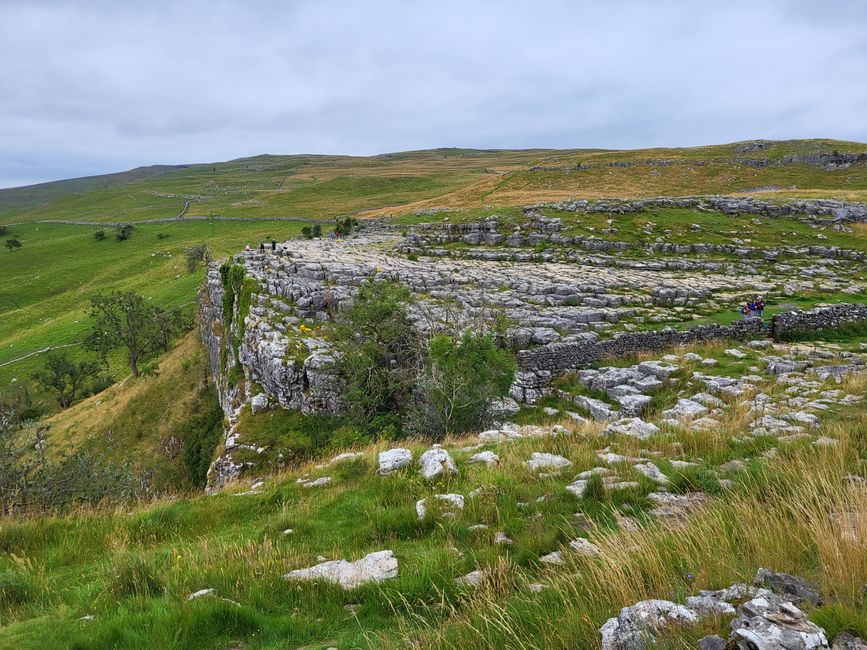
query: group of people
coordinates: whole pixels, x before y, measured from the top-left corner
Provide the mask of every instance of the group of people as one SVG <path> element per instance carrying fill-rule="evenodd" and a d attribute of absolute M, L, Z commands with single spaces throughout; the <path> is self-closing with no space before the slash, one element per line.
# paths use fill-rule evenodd
<path fill-rule="evenodd" d="M 276 251 L 277 245 L 276 240 L 272 239 L 270 243 L 271 251 Z M 259 251 L 263 254 L 266 250 L 265 242 L 260 242 L 259 247 Z M 245 252 L 251 252 L 251 248 L 248 243 L 245 248 Z"/>
<path fill-rule="evenodd" d="M 762 297 L 758 296 L 754 301 L 744 303 L 740 311 L 745 320 L 752 318 L 763 318 L 763 314 L 765 307 L 765 303 Z"/>

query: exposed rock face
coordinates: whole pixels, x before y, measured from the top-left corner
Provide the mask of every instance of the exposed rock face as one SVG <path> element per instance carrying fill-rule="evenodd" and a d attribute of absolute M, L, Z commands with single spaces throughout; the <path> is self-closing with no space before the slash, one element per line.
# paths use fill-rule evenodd
<path fill-rule="evenodd" d="M 322 580 L 336 584 L 345 589 L 352 589 L 368 582 L 380 582 L 397 577 L 399 571 L 398 562 L 391 550 L 385 550 L 370 554 L 354 562 L 343 560 L 327 561 L 308 568 L 295 570 L 290 572 L 283 577 L 288 580 L 298 580 L 311 581 Z"/>
<path fill-rule="evenodd" d="M 731 295 L 732 286 L 766 295 L 775 288 L 757 270 L 689 260 L 674 266 L 607 256 L 536 260 L 533 255 L 507 265 L 492 259 L 430 259 L 420 262 L 395 254 L 395 236 L 375 231 L 347 241 L 294 241 L 281 244 L 275 252 L 243 254 L 231 262 L 243 270 L 243 288 L 234 287 L 217 264 L 211 265 L 200 295 L 200 326 L 226 420 L 226 445 L 209 473 L 209 485 L 218 488 L 252 466 L 261 450 L 244 442 L 242 408 L 257 412 L 278 407 L 308 413 L 339 413 L 343 408 L 338 356 L 327 336 L 329 322 L 352 301 L 359 285 L 372 278 L 402 283 L 418 298 L 407 307 L 412 325 L 423 337 L 445 320 L 476 329 L 505 312 L 513 323 L 501 339 L 516 351 L 517 368 L 508 397 L 490 401 L 489 418 L 498 428 L 490 440 L 512 437 L 505 425 L 522 403 L 532 403 L 552 392 L 556 378 L 585 369 L 607 357 L 616 357 L 723 339 L 752 340 L 768 338 L 760 319 L 735 321 L 732 325 L 644 331 L 641 322 L 665 322 L 666 314 L 704 306 L 717 310 Z M 562 395 L 595 419 L 603 421 L 642 416 L 655 391 L 669 381 L 677 366 L 662 362 L 644 362 L 630 368 L 605 368 L 579 375 L 583 385 L 606 394 L 608 402 L 583 395 Z M 814 313 L 775 316 L 770 329 L 781 336 L 804 327 L 833 327 L 867 318 L 866 306 L 849 306 Z M 519 233 L 525 243 L 560 236 L 560 221 L 527 209 L 529 228 Z M 446 233 L 475 241 L 500 242 L 496 218 L 479 223 L 444 226 Z M 670 420 L 695 421 L 695 428 L 714 428 L 716 420 L 698 412 L 717 406 L 696 402 L 696 413 L 683 411 L 689 400 L 675 407 Z M 748 381 L 710 378 L 707 392 L 738 396 L 750 388 Z M 797 368 L 785 360 L 768 364 L 768 371 L 783 375 Z M 847 369 L 842 365 L 820 370 L 841 380 Z M 832 205 L 816 205 L 815 214 L 831 216 Z M 813 272 L 824 281 L 835 272 L 823 267 Z M 253 451 L 239 463 L 233 454 L 240 449 Z M 418 237 L 431 239 L 437 231 L 420 228 Z M 620 327 L 627 329 L 605 339 L 599 334 Z M 643 428 L 630 427 L 628 435 L 646 435 Z M 805 421 L 785 425 L 794 431 L 800 424 L 813 425 Z"/>

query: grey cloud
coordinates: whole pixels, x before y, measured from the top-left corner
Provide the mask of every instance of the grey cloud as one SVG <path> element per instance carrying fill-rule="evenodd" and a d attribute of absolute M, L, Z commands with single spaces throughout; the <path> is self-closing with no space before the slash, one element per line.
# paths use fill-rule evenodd
<path fill-rule="evenodd" d="M 220 160 L 264 152 L 364 154 L 442 146 L 491 147 L 602 147 L 683 146 L 758 137 L 832 137 L 867 141 L 867 37 L 867 11 L 861 0 L 770 0 L 760 3 L 745 0 L 575 1 L 337 1 L 167 2 L 134 3 L 7 0 L 0 8 L 0 186 L 111 171 L 142 164 Z"/>

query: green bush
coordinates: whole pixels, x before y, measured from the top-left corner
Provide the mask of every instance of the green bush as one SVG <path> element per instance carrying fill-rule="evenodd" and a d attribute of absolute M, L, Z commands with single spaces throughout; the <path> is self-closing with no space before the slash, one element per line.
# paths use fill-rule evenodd
<path fill-rule="evenodd" d="M 125 224 L 117 229 L 115 236 L 118 241 L 126 241 L 133 235 L 134 227 L 130 224 Z"/>
<path fill-rule="evenodd" d="M 105 231 L 100 229 L 94 232 L 94 236 L 95 240 L 100 241 L 104 241 L 107 237 Z"/>
<path fill-rule="evenodd" d="M 371 281 L 361 285 L 351 306 L 342 314 L 337 330 L 338 337 L 336 345 L 341 353 L 340 369 L 345 381 L 344 400 L 349 414 L 357 423 L 366 426 L 384 417 L 394 423 L 409 401 L 417 375 L 418 342 L 407 316 L 406 307 L 412 296 L 406 287 L 391 282 Z M 379 428 L 387 424 L 380 421 Z"/>
<path fill-rule="evenodd" d="M 448 434 L 477 430 L 487 423 L 490 401 L 507 393 L 515 371 L 515 359 L 509 351 L 498 347 L 492 335 L 468 332 L 459 338 L 446 335 L 436 336 L 430 341 L 422 375 L 416 395 L 408 429 L 417 434 L 441 438 Z"/>

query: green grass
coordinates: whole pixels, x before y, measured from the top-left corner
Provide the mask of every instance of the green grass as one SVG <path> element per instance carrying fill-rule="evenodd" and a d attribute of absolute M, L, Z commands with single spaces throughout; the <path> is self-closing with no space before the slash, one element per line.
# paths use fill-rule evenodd
<path fill-rule="evenodd" d="M 215 495 L 164 500 L 132 509 L 83 510 L 69 515 L 4 520 L 0 525 L 0 648 L 180 648 L 381 647 L 460 648 L 484 638 L 485 647 L 598 647 L 598 627 L 624 605 L 646 597 L 678 599 L 701 588 L 723 586 L 748 578 L 762 565 L 819 580 L 829 605 L 816 613 L 830 631 L 848 630 L 863 634 L 863 607 L 858 590 L 867 578 L 867 566 L 827 523 L 827 512 L 863 505 L 863 494 L 842 491 L 842 475 L 858 471 L 858 459 L 866 449 L 864 404 L 839 412 L 819 433 L 842 438 L 838 449 L 818 451 L 806 444 L 785 448 L 773 464 L 757 463 L 730 490 L 722 490 L 709 466 L 675 471 L 659 460 L 677 493 L 702 489 L 718 495 L 711 507 L 674 532 L 658 527 L 645 515 L 652 483 L 642 480 L 638 489 L 609 493 L 596 489 L 580 500 L 563 489 L 576 473 L 594 466 L 600 439 L 582 435 L 527 439 L 493 447 L 502 458 L 498 467 L 467 466 L 468 452 L 454 451 L 461 473 L 429 484 L 412 468 L 384 478 L 375 474 L 378 446 L 362 448 L 363 458 L 322 469 L 309 464 L 269 480 L 259 494 L 235 495 L 231 489 Z M 383 548 L 392 549 L 400 561 L 400 578 L 348 592 L 327 585 L 286 582 L 281 577 L 287 570 L 316 563 L 316 556 L 352 559 Z M 590 535 L 603 551 L 598 560 L 568 555 L 565 568 L 547 568 L 537 558 L 584 534 L 574 513 L 596 525 Z M 413 508 L 417 499 L 444 492 L 468 493 L 480 489 L 455 518 L 433 515 L 419 521 Z M 534 450 L 560 454 L 574 461 L 572 467 L 550 478 L 531 476 L 522 464 Z M 478 592 L 458 589 L 452 579 L 482 566 L 489 580 Z M 619 533 L 615 518 L 626 513 L 644 524 L 638 534 Z M 331 475 L 332 484 L 322 489 L 303 488 L 295 477 Z M 618 453 L 631 453 L 635 440 L 606 439 Z M 707 626 L 672 634 L 671 642 L 683 644 Z M 203 588 L 215 588 L 215 595 L 187 602 L 186 595 Z M 508 546 L 494 545 L 494 532 L 503 530 L 514 542 Z M 549 587 L 538 595 L 525 590 L 528 582 L 542 582 Z M 478 522 L 490 526 L 486 531 L 469 530 Z M 416 457 L 426 446 L 410 442 Z M 276 427 L 272 417 L 262 430 Z"/>
<path fill-rule="evenodd" d="M 206 241 L 216 257 L 233 254 L 268 238 L 287 239 L 300 233 L 301 223 L 190 222 L 139 226 L 128 241 L 119 242 L 110 237 L 102 242 L 94 239 L 95 227 L 46 224 L 15 226 L 14 231 L 24 244 L 22 249 L 0 256 L 0 274 L 4 279 L 0 291 L 0 364 L 44 348 L 82 340 L 89 328 L 86 312 L 90 297 L 94 292 L 133 289 L 157 303 L 168 306 L 189 305 L 192 310 L 205 270 L 187 273 L 184 256 L 185 248 Z M 15 388 L 14 383 L 26 381 L 42 362 L 38 355 L 20 362 L 0 366 L 0 393 Z M 122 361 L 118 356 L 113 365 L 115 372 L 122 372 Z M 169 235 L 159 240 L 159 234 Z"/>

